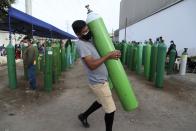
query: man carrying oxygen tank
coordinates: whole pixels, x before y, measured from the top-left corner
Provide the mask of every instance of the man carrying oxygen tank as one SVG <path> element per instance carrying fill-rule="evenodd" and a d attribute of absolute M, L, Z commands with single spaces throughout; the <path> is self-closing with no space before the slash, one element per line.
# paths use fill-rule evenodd
<path fill-rule="evenodd" d="M 95 47 L 95 46 L 92 41 L 92 35 L 87 26 L 86 22 L 82 20 L 75 20 L 77 21 L 73 22 L 72 27 L 75 33 L 78 37 L 79 39 L 76 43 L 77 50 L 80 56 L 82 62 L 86 70 L 88 77 L 90 88 L 97 98 L 97 99 L 85 112 L 81 113 L 78 117 L 79 119 L 82 123 L 84 127 L 88 128 L 89 126 L 87 119 L 89 115 L 101 107 L 102 107 L 105 112 L 105 119 L 106 131 L 112 131 L 112 127 L 114 118 L 114 113 L 116 109 L 116 108 L 108 82 L 108 72 L 106 67 L 104 63 L 105 62 L 110 59 L 119 59 L 121 55 L 120 51 L 113 51 L 102 57 L 100 57 L 100 56 Z"/>

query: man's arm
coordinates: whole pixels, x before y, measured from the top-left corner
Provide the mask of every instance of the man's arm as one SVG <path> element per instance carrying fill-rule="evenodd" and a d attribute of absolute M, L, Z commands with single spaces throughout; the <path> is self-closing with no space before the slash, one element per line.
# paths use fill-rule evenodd
<path fill-rule="evenodd" d="M 102 57 L 99 59 L 95 59 L 90 55 L 83 58 L 84 61 L 90 70 L 94 70 L 100 66 L 102 64 L 109 59 L 116 59 L 117 61 L 118 57 L 119 59 L 121 55 L 120 51 L 114 51 L 110 52 L 106 55 Z"/>

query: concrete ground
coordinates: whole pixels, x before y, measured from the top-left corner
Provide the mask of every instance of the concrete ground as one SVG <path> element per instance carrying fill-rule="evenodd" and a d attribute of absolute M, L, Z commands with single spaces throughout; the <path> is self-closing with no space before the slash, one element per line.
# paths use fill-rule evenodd
<path fill-rule="evenodd" d="M 77 118 L 77 115 L 86 109 L 95 99 L 94 95 L 90 91 L 85 73 L 81 63 L 78 60 L 73 68 L 63 73 L 59 81 L 53 86 L 54 90 L 50 93 L 45 92 L 43 89 L 43 74 L 39 74 L 38 83 L 39 90 L 35 93 L 28 93 L 26 89 L 28 86 L 23 77 L 23 69 L 21 64 L 17 65 L 18 88 L 15 90 L 10 90 L 7 85 L 8 80 L 7 79 L 6 67 L 0 67 L 0 73 L 0 131 L 105 131 L 104 118 L 104 113 L 102 109 L 99 110 L 89 117 L 90 128 L 88 129 L 83 128 L 80 122 Z M 166 76 L 165 78 L 164 89 L 159 89 L 155 88 L 153 83 L 149 82 L 142 76 L 138 76 L 133 72 L 127 71 L 128 76 L 133 85 L 137 97 L 139 102 L 139 108 L 132 112 L 126 112 L 123 110 L 117 97 L 113 91 L 117 109 L 114 122 L 113 131 L 196 131 L 196 78 L 195 74 L 184 77 L 180 77 L 176 75 Z"/>

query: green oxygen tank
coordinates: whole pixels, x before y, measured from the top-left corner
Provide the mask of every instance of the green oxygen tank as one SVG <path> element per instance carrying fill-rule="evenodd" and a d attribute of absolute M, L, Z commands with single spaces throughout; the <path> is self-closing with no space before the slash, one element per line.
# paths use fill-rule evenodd
<path fill-rule="evenodd" d="M 35 56 L 36 56 L 35 61 L 36 69 L 36 73 L 40 72 L 39 71 L 39 63 L 38 65 L 39 61 L 38 59 L 39 57 L 39 53 L 37 45 L 35 42 L 35 40 L 33 46 L 34 48 L 36 53 Z"/>
<path fill-rule="evenodd" d="M 63 43 L 61 43 L 61 71 L 65 71 L 66 65 L 65 66 L 66 62 L 66 58 L 65 51 L 65 47 Z"/>
<path fill-rule="evenodd" d="M 129 43 L 127 46 L 127 59 L 126 57 L 127 61 L 127 63 L 126 64 L 128 69 L 130 66 L 130 59 L 131 53 L 130 49 L 131 45 Z"/>
<path fill-rule="evenodd" d="M 128 64 L 129 59 L 128 61 L 128 59 L 130 54 L 129 53 L 129 44 L 127 43 L 126 42 L 127 46 L 126 59 L 125 63 L 126 67 Z"/>
<path fill-rule="evenodd" d="M 24 60 L 23 62 L 23 66 L 24 72 L 24 79 L 27 80 L 28 80 L 28 77 L 27 68 L 24 64 Z M 24 59 L 24 53 L 27 47 L 25 47 L 22 43 L 22 56 Z"/>
<path fill-rule="evenodd" d="M 76 54 L 77 50 L 76 52 L 76 46 L 74 41 L 72 41 L 73 46 L 72 51 L 73 49 L 72 53 L 73 51 L 73 63 L 76 61 L 77 57 L 77 52 Z"/>
<path fill-rule="evenodd" d="M 41 63 L 40 62 L 41 58 L 39 53 L 38 60 L 38 64 L 37 62 L 38 66 L 38 72 L 42 71 L 40 69 L 41 66 L 40 65 Z"/>
<path fill-rule="evenodd" d="M 71 40 L 71 64 L 73 65 L 75 59 L 74 50 L 74 44 Z"/>
<path fill-rule="evenodd" d="M 127 46 L 126 42 L 123 42 L 122 44 L 123 48 L 122 57 L 122 64 L 125 65 L 126 63 L 126 58 L 127 50 Z"/>
<path fill-rule="evenodd" d="M 40 71 L 43 72 L 44 70 L 44 64 L 45 66 L 44 62 L 45 64 L 45 59 L 43 58 L 45 58 L 43 54 L 40 54 Z"/>
<path fill-rule="evenodd" d="M 132 70 L 135 71 L 136 69 L 137 63 L 136 65 L 137 61 L 137 45 L 135 44 L 133 48 L 133 60 L 132 65 L 133 63 L 132 68 Z"/>
<path fill-rule="evenodd" d="M 108 79 L 108 81 L 110 89 L 112 90 L 114 88 L 111 80 L 109 76 Z"/>
<path fill-rule="evenodd" d="M 123 52 L 123 43 L 122 41 L 119 45 L 119 48 L 121 52 L 121 55 L 120 60 L 122 64 L 123 61 L 123 54 L 122 56 Z"/>
<path fill-rule="evenodd" d="M 45 61 L 44 76 L 44 89 L 47 91 L 51 91 L 52 89 L 52 63 L 53 57 L 52 59 L 53 52 L 51 47 L 46 47 L 45 57 Z"/>
<path fill-rule="evenodd" d="M 167 72 L 167 74 L 169 74 L 173 73 L 174 69 L 175 59 L 176 61 L 175 57 L 176 59 L 176 50 L 175 49 L 171 49 L 170 53 L 169 54 L 169 62 Z"/>
<path fill-rule="evenodd" d="M 134 68 L 135 64 L 135 50 L 136 52 L 135 48 L 135 44 L 134 44 L 131 51 L 132 51 L 131 58 L 131 70 L 134 71 L 134 70 L 135 66 Z"/>
<path fill-rule="evenodd" d="M 150 81 L 154 81 L 155 79 L 156 70 L 157 60 L 158 45 L 157 43 L 156 43 L 152 45 L 151 50 L 151 60 L 150 64 L 151 62 L 150 67 L 150 75 L 149 79 Z"/>
<path fill-rule="evenodd" d="M 151 52 L 151 46 L 148 42 L 148 44 L 146 44 L 145 49 L 145 57 L 144 70 L 144 74 L 147 79 L 149 79 L 150 73 L 150 66 Z"/>
<path fill-rule="evenodd" d="M 68 41 L 65 43 L 65 70 L 67 70 L 68 66 L 68 57 L 67 53 Z"/>
<path fill-rule="evenodd" d="M 14 47 L 10 42 L 6 48 L 7 56 L 7 65 L 8 73 L 9 87 L 12 89 L 16 89 L 17 87 L 17 81 L 16 68 L 15 55 L 15 51 Z"/>
<path fill-rule="evenodd" d="M 57 42 L 58 52 L 58 79 L 60 77 L 61 73 L 61 47 L 59 42 Z"/>
<path fill-rule="evenodd" d="M 156 78 L 155 83 L 156 87 L 161 88 L 163 87 L 164 76 L 165 72 L 165 67 L 166 53 L 167 47 L 164 43 L 160 43 L 158 46 L 157 62 L 156 73 Z"/>
<path fill-rule="evenodd" d="M 129 52 L 128 65 L 128 69 L 131 69 L 132 61 L 133 53 L 132 55 L 133 51 L 133 47 L 132 42 L 129 46 Z"/>
<path fill-rule="evenodd" d="M 122 105 L 126 111 L 130 111 L 138 107 L 138 103 L 132 89 L 132 85 L 130 84 L 126 74 L 120 60 L 109 60 L 106 62 L 105 63 L 109 73 L 109 75 L 114 86 L 114 88 L 120 100 Z M 112 42 L 105 26 L 103 20 L 99 15 L 94 13 L 89 9 L 88 10 L 87 23 L 89 28 L 93 35 L 93 39 L 95 44 L 95 46 L 101 56 L 104 56 L 110 52 L 115 50 L 114 46 Z"/>
<path fill-rule="evenodd" d="M 137 61 L 136 66 L 136 70 L 137 74 L 141 74 L 142 62 L 142 56 L 143 50 L 143 46 L 140 42 L 137 47 L 137 52 L 136 56 L 137 58 L 136 57 Z"/>
<path fill-rule="evenodd" d="M 57 63 L 57 76 L 58 80 L 61 73 L 61 52 L 60 45 L 58 41 L 55 42 L 57 50 L 56 48 L 57 57 L 56 55 Z"/>
<path fill-rule="evenodd" d="M 52 57 L 53 55 L 52 65 L 53 69 L 52 67 L 52 73 L 53 71 L 52 75 L 53 73 L 53 83 L 56 83 L 58 79 L 58 49 L 57 45 L 54 45 L 53 43 L 52 49 L 53 47 L 52 51 L 53 49 Z"/>
<path fill-rule="evenodd" d="M 123 44 L 119 43 L 118 42 L 117 47 L 116 49 L 121 51 L 121 46 Z M 121 52 L 121 53 L 122 53 L 123 52 Z"/>
<path fill-rule="evenodd" d="M 71 48 L 70 41 L 67 47 L 67 58 L 68 68 L 71 68 Z"/>
<path fill-rule="evenodd" d="M 133 62 L 134 58 L 134 46 L 135 45 L 131 44 L 130 51 L 130 64 L 129 68 L 131 71 L 133 67 L 133 63 L 134 61 Z"/>
<path fill-rule="evenodd" d="M 142 60 L 142 64 L 143 66 L 145 64 L 145 60 L 146 56 L 145 58 L 146 50 L 146 44 L 144 44 L 143 47 Z"/>

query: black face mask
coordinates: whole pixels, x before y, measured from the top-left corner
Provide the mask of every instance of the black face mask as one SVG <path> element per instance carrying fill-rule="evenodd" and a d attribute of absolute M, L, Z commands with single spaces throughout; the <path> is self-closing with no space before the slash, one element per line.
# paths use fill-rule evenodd
<path fill-rule="evenodd" d="M 91 39 L 92 37 L 92 33 L 89 31 L 86 35 L 82 35 L 81 38 L 87 41 Z"/>

